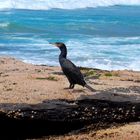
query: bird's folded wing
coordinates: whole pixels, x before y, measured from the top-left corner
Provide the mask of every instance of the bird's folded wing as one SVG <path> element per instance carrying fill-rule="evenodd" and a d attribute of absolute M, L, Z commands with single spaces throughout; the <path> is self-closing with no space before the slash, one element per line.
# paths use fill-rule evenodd
<path fill-rule="evenodd" d="M 82 73 L 81 73 L 79 68 L 74 65 L 70 60 L 67 60 L 67 61 L 63 63 L 63 68 L 62 68 L 65 74 L 68 75 L 74 76 L 78 78 L 83 78 L 83 77 Z"/>

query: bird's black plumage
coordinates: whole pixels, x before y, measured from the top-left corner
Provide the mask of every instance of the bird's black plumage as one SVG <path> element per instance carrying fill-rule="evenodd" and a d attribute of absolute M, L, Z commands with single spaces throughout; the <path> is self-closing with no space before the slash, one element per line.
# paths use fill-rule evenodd
<path fill-rule="evenodd" d="M 70 85 L 69 88 L 74 88 L 74 85 L 77 84 L 84 86 L 85 86 L 86 82 L 85 84 L 84 78 L 78 67 L 75 66 L 77 65 L 74 65 L 71 61 L 66 58 L 67 56 L 67 49 L 65 45 L 66 44 L 60 43 L 61 46 L 59 48 L 61 52 L 59 56 L 59 60 L 62 70 L 66 76 L 69 81 Z M 57 43 L 58 45 L 60 44 L 58 43 Z"/>
<path fill-rule="evenodd" d="M 69 88 L 74 88 L 75 84 L 78 84 L 84 87 L 85 86 L 91 90 L 94 90 L 89 86 L 87 85 L 81 72 L 80 73 L 80 69 L 74 64 L 69 60 L 67 58 L 67 49 L 64 43 L 62 43 L 56 42 L 55 45 L 56 46 L 60 49 L 61 53 L 60 52 L 59 59 L 60 65 L 64 74 L 65 74 L 70 84 Z"/>

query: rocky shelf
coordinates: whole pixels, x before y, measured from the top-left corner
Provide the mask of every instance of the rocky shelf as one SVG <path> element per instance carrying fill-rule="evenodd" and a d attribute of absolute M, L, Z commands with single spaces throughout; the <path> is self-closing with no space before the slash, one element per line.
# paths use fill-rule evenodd
<path fill-rule="evenodd" d="M 119 102 L 104 100 L 92 99 L 70 100 L 65 100 L 60 99 L 56 100 L 49 100 L 45 101 L 42 103 L 34 105 L 24 104 L 1 104 L 0 107 L 1 108 L 0 115 L 0 122 L 2 130 L 1 131 L 1 137 L 8 137 L 16 139 L 34 138 L 39 137 L 51 135 L 55 135 L 64 134 L 72 131 L 73 130 L 77 130 L 82 128 L 88 125 L 100 123 L 105 123 L 109 124 L 114 123 L 120 123 L 133 122 L 140 121 L 140 103 L 124 102 Z M 3 132 L 7 132 L 6 136 Z"/>

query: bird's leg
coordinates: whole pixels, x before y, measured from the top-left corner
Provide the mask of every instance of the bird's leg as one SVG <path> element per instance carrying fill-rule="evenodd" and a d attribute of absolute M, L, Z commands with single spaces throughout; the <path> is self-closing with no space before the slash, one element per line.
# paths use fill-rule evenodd
<path fill-rule="evenodd" d="M 72 93 L 73 93 L 74 84 L 70 84 L 69 88 L 69 92 Z"/>
<path fill-rule="evenodd" d="M 72 85 L 74 85 L 70 83 L 69 89 L 72 89 Z"/>
<path fill-rule="evenodd" d="M 73 89 L 75 85 L 71 83 L 69 87 L 69 89 Z"/>
<path fill-rule="evenodd" d="M 75 85 L 73 84 L 72 83 L 71 89 L 73 89 Z"/>

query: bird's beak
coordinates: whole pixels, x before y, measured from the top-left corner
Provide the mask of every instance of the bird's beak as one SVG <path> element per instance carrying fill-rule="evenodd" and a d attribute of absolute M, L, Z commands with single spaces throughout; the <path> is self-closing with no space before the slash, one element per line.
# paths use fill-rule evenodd
<path fill-rule="evenodd" d="M 50 44 L 57 47 L 55 43 L 48 43 Z"/>

